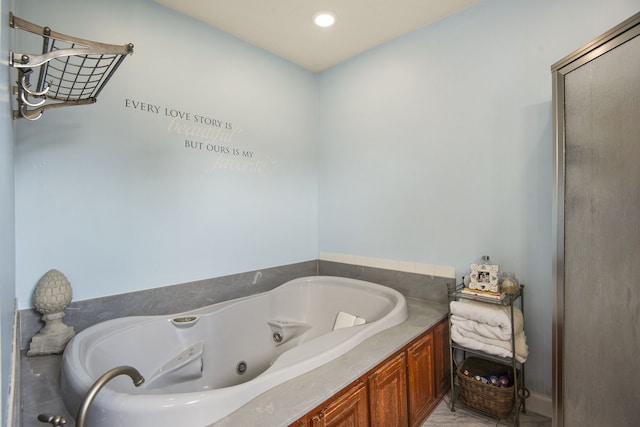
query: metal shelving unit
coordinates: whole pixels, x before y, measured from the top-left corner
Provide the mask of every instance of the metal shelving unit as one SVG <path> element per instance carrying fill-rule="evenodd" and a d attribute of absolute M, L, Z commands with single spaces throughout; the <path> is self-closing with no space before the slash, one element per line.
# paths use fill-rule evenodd
<path fill-rule="evenodd" d="M 449 301 L 457 301 L 463 299 L 495 305 L 505 306 L 510 308 L 511 331 L 511 353 L 513 357 L 507 358 L 494 355 L 478 350 L 473 349 L 457 344 L 452 339 L 450 330 L 449 337 L 450 361 L 451 389 L 451 400 L 450 407 L 452 412 L 454 412 L 457 398 L 455 378 L 456 379 L 457 364 L 455 358 L 455 354 L 456 350 L 461 351 L 463 360 L 470 354 L 497 362 L 511 367 L 513 371 L 514 385 L 515 412 L 514 425 L 519 427 L 519 417 L 520 411 L 526 414 L 526 407 L 525 400 L 529 397 L 529 392 L 525 386 L 525 363 L 521 363 L 516 360 L 514 317 L 514 307 L 517 303 L 524 316 L 524 284 L 520 284 L 517 293 L 513 294 L 508 294 L 502 299 L 493 299 L 469 294 L 461 292 L 465 285 L 461 284 L 449 288 Z M 451 329 L 451 320 L 449 317 L 449 326 Z M 451 311 L 448 316 L 451 317 Z"/>

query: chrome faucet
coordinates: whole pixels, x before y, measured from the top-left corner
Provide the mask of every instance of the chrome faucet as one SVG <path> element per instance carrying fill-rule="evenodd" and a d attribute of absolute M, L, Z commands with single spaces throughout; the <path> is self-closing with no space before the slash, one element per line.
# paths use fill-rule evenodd
<path fill-rule="evenodd" d="M 87 414 L 93 401 L 100 389 L 106 385 L 111 380 L 117 376 L 124 374 L 130 377 L 136 387 L 142 385 L 145 381 L 142 375 L 135 368 L 128 366 L 119 366 L 108 371 L 95 381 L 84 397 L 79 408 L 76 418 L 76 427 L 85 427 Z M 44 423 L 48 423 L 55 427 L 60 427 L 66 425 L 67 421 L 63 416 L 44 414 L 40 414 L 37 419 Z"/>
<path fill-rule="evenodd" d="M 108 371 L 104 374 L 91 386 L 81 403 L 76 418 L 76 427 L 85 427 L 86 423 L 87 414 L 94 399 L 100 390 L 110 381 L 114 378 L 122 374 L 127 375 L 132 379 L 134 386 L 138 387 L 144 383 L 144 379 L 138 370 L 130 366 L 119 366 Z"/>

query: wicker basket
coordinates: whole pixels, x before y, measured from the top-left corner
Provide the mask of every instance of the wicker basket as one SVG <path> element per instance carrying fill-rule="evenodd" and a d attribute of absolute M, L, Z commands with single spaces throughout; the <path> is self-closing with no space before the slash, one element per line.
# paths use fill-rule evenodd
<path fill-rule="evenodd" d="M 490 375 L 506 375 L 512 378 L 513 376 L 511 367 L 488 360 L 474 357 L 466 358 L 458 369 L 456 374 L 460 387 L 460 397 L 463 402 L 470 407 L 495 417 L 504 418 L 511 414 L 514 406 L 515 399 L 514 386 L 504 387 L 498 387 L 491 384 L 485 384 L 473 378 L 477 375 L 481 376 Z M 463 373 L 466 370 L 469 371 L 469 377 Z"/>

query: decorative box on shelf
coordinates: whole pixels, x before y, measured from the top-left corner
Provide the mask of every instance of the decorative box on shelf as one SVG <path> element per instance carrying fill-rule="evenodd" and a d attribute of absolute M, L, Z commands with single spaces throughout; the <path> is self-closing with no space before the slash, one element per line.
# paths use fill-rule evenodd
<path fill-rule="evenodd" d="M 490 257 L 485 255 L 482 259 L 480 263 L 471 263 L 471 270 L 469 288 L 473 290 L 495 292 L 495 293 L 499 292 L 499 265 L 495 264 L 491 264 Z"/>

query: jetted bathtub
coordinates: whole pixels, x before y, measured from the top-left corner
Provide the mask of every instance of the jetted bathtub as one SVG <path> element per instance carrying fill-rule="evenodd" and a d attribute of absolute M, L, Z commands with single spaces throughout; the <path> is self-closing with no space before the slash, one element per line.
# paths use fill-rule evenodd
<path fill-rule="evenodd" d="M 147 427 L 180 426 L 197 427 L 209 425 L 231 413 L 268 389 L 311 370 L 336 358 L 378 332 L 404 322 L 407 317 L 406 301 L 400 293 L 390 288 L 369 282 L 345 278 L 321 276 L 295 279 L 267 292 L 225 302 L 180 314 L 164 316 L 135 316 L 105 321 L 82 331 L 69 343 L 63 355 L 61 375 L 61 390 L 65 404 L 70 413 L 75 414 L 85 393 L 100 376 L 116 366 L 127 365 L 137 368 L 146 380 L 140 387 L 134 387 L 131 379 L 124 375 L 114 378 L 98 394 L 89 410 L 87 426 L 96 427 Z"/>

